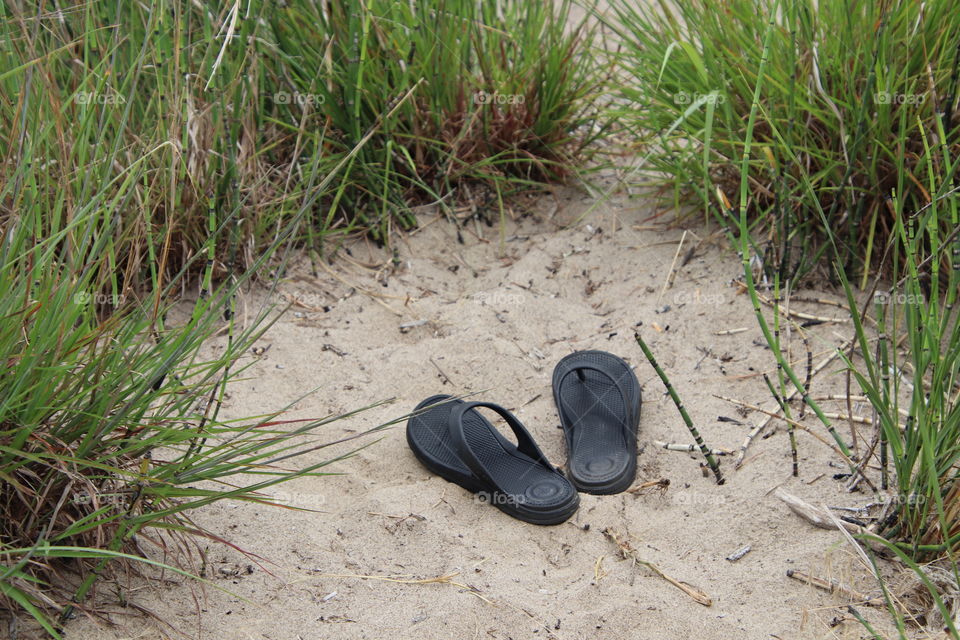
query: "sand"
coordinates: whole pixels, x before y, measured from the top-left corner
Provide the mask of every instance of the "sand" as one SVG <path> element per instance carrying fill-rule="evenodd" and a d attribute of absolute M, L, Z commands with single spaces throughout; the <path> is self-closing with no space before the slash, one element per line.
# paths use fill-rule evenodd
<path fill-rule="evenodd" d="M 667 478 L 669 487 L 609 496 L 582 495 L 580 511 L 566 524 L 543 528 L 515 520 L 423 469 L 406 445 L 403 422 L 361 442 L 371 446 L 329 468 L 341 475 L 297 480 L 268 492 L 305 512 L 253 504 L 220 504 L 195 513 L 196 521 L 257 558 L 211 541 L 207 546 L 207 577 L 233 594 L 185 580 L 143 585 L 125 594 L 129 601 L 152 612 L 156 619 L 117 605 L 106 582 L 97 592 L 113 626 L 80 618 L 67 626 L 67 637 L 103 639 L 211 638 L 289 640 L 316 638 L 561 638 L 860 638 L 863 630 L 844 610 L 844 600 L 785 577 L 788 568 L 839 580 L 872 595 L 878 589 L 838 533 L 813 528 L 792 515 L 771 492 L 778 485 L 816 504 L 859 506 L 871 501 L 867 494 L 844 492 L 841 461 L 822 441 L 799 431 L 800 477 L 791 478 L 788 438 L 781 425 L 751 446 L 745 466 L 734 472 L 732 456 L 722 459 L 727 482 L 721 487 L 702 473 L 698 455 L 655 448 L 653 441 L 692 442 L 677 412 L 633 339 L 635 328 L 643 332 L 710 446 L 737 449 L 761 413 L 744 414 L 714 393 L 774 409 L 759 372 L 773 370 L 773 355 L 764 345 L 749 302 L 733 281 L 741 275 L 739 261 L 720 234 L 695 220 L 676 226 L 645 203 L 615 200 L 578 220 L 592 201 L 575 190 L 530 202 L 530 211 L 500 229 L 468 222 L 458 243 L 456 226 L 432 213 L 421 214 L 419 231 L 396 238 L 399 266 L 392 267 L 387 253 L 358 242 L 314 278 L 305 259 L 298 262 L 279 290 L 298 301 L 259 342 L 267 350 L 231 388 L 224 412 L 233 417 L 263 414 L 295 401 L 288 417 L 324 417 L 395 397 L 395 401 L 327 425 L 319 433 L 330 441 L 402 416 L 429 394 L 473 394 L 514 410 L 555 464 L 564 463 L 565 451 L 550 388 L 552 366 L 573 350 L 603 348 L 633 364 L 644 391 L 637 485 Z M 644 566 L 623 558 L 605 529 L 630 542 L 637 557 L 711 597 L 706 607 Z M 810 330 L 817 360 L 851 333 L 839 322 Z M 843 390 L 836 362 L 814 380 L 813 394 Z M 242 301 L 251 316 L 265 294 L 254 290 Z M 840 310 L 796 303 L 794 308 L 832 317 Z M 810 417 L 803 419 L 819 437 L 829 439 L 825 429 Z M 747 544 L 752 550 L 735 563 L 724 559 Z M 881 612 L 860 606 L 861 611 L 883 626 Z M 684 238 L 671 286 L 664 285 Z M 804 350 L 795 338 L 793 357 L 804 360 Z M 302 463 L 331 455 L 320 451 Z"/>

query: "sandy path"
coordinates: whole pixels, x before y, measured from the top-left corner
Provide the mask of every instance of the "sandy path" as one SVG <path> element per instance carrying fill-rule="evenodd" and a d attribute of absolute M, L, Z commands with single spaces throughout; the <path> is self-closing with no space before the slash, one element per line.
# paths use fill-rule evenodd
<path fill-rule="evenodd" d="M 397 401 L 324 428 L 330 440 L 402 415 L 428 394 L 476 392 L 517 412 L 553 462 L 561 465 L 565 454 L 549 387 L 553 364 L 572 350 L 595 348 L 613 351 L 634 365 L 644 390 L 637 483 L 669 478 L 669 490 L 641 495 L 583 496 L 579 513 L 567 524 L 545 529 L 514 520 L 424 470 L 407 448 L 402 424 L 385 432 L 381 440 L 333 468 L 344 475 L 300 480 L 271 492 L 314 513 L 247 505 L 219 505 L 197 514 L 197 520 L 240 547 L 263 557 L 262 568 L 223 546 L 210 544 L 208 571 L 215 581 L 251 603 L 209 588 L 146 586 L 128 596 L 191 637 L 284 640 L 315 638 L 772 638 L 861 637 L 855 621 L 830 628 L 838 600 L 784 577 L 789 568 L 840 578 L 871 593 L 872 586 L 839 543 L 840 536 L 799 523 L 769 491 L 778 484 L 817 503 L 852 506 L 867 502 L 866 496 L 846 493 L 832 475 L 843 470 L 826 446 L 800 433 L 800 479 L 789 478 L 789 449 L 784 432 L 754 444 L 748 464 L 734 473 L 730 457 L 723 461 L 729 479 L 723 487 L 702 475 L 695 456 L 656 449 L 651 441 L 690 442 L 680 419 L 631 335 L 638 323 L 710 445 L 737 449 L 748 428 L 716 417 L 744 418 L 713 392 L 772 407 L 758 372 L 772 367 L 747 300 L 731 283 L 740 266 L 723 242 L 705 244 L 677 274 L 673 287 L 658 298 L 682 232 L 644 220 L 650 212 L 631 203 L 596 212 L 572 228 L 558 230 L 557 222 L 574 220 L 586 205 L 583 196 L 568 194 L 538 203 L 540 213 L 508 225 L 502 257 L 495 228 L 482 227 L 483 240 L 467 232 L 461 245 L 450 222 L 424 217 L 422 229 L 397 243 L 401 268 L 377 273 L 341 259 L 315 280 L 302 264 L 282 289 L 312 307 L 330 306 L 329 312 L 291 309 L 261 341 L 269 349 L 231 390 L 227 410 L 232 417 L 265 413 L 318 388 L 293 408 L 292 416 L 320 417 L 395 396 Z M 119 626 L 106 630 L 81 619 L 67 629 L 73 638 L 161 638 L 176 635 L 129 612 L 112 616 Z M 704 607 L 646 569 L 616 557 L 617 548 L 601 532 L 607 527 L 626 537 L 644 560 L 709 594 L 714 605 Z M 419 580 L 457 573 L 450 583 L 413 584 L 328 575 L 410 576 Z M 836 344 L 849 329 L 827 324 L 813 343 L 817 352 Z M 841 383 L 836 365 L 815 380 L 815 393 Z M 358 263 L 384 260 L 360 245 L 351 252 Z M 747 543 L 753 550 L 736 564 L 724 558 Z M 398 325 L 418 320 L 427 322 L 402 333 Z M 748 331 L 723 337 L 716 331 L 742 327 Z M 386 296 L 375 300 L 345 283 Z M 689 232 L 684 250 L 697 242 Z"/>

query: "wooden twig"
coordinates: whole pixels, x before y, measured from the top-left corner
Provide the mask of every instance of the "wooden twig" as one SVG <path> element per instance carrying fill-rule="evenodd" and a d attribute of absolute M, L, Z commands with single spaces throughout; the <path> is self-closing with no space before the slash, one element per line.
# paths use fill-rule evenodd
<path fill-rule="evenodd" d="M 823 395 L 813 396 L 813 399 L 819 401 L 825 401 L 829 400 L 846 402 L 848 399 L 852 402 L 859 403 L 866 403 L 871 401 L 866 396 L 854 394 L 849 396 L 845 394 L 825 394 Z M 909 417 L 909 411 L 901 406 L 898 409 L 898 413 L 904 417 Z"/>
<path fill-rule="evenodd" d="M 640 564 L 648 568 L 660 577 L 679 589 L 697 602 L 705 606 L 712 606 L 712 599 L 704 592 L 686 583 L 668 576 L 653 563 L 642 560 L 638 556 L 637 550 L 627 541 L 610 528 L 605 528 L 601 533 L 617 546 L 621 558 L 630 560 L 635 564 Z"/>
<path fill-rule="evenodd" d="M 768 411 L 757 406 L 740 400 L 717 394 L 712 394 L 714 397 L 766 415 L 769 418 L 777 418 L 791 425 L 808 433 L 822 443 L 830 448 L 839 456 L 852 465 L 850 458 L 843 453 L 837 446 L 813 431 L 810 427 L 775 412 Z"/>
<path fill-rule="evenodd" d="M 328 343 L 324 343 L 321 347 L 321 351 L 329 351 L 342 358 L 350 354 L 332 344 Z"/>
<path fill-rule="evenodd" d="M 408 575 L 398 575 L 386 576 L 355 574 L 343 574 L 323 573 L 316 571 L 315 575 L 323 577 L 349 579 L 376 580 L 411 585 L 444 584 L 450 584 L 459 587 L 465 591 L 474 595 L 480 599 L 492 604 L 490 600 L 482 595 L 479 590 L 472 586 L 454 581 L 453 578 L 459 575 L 460 572 L 454 572 L 447 574 L 430 578 L 418 579 Z"/>
<path fill-rule="evenodd" d="M 746 437 L 740 448 L 737 458 L 734 464 L 735 469 L 740 468 L 746 455 L 747 450 L 752 442 L 756 437 L 770 422 L 775 416 L 767 415 L 764 419 L 760 421 Z M 828 366 L 832 361 L 836 359 L 842 350 L 847 346 L 843 345 L 832 352 L 813 369 L 812 375 L 815 375 Z M 790 402 L 801 391 L 795 387 L 783 398 L 784 402 Z M 851 344 L 852 340 L 845 343 Z"/>
<path fill-rule="evenodd" d="M 748 328 L 737 328 L 733 329 L 730 329 L 718 331 L 713 335 L 721 336 L 732 335 L 742 333 L 748 331 Z"/>
<path fill-rule="evenodd" d="M 434 360 L 432 356 L 428 358 L 429 360 L 437 370 L 442 378 L 445 384 L 453 384 L 452 380 L 449 377 L 440 367 Z"/>
<path fill-rule="evenodd" d="M 873 425 L 873 420 L 864 416 L 843 414 L 834 412 L 824 412 L 824 415 L 829 418 L 841 421 L 851 421 L 855 423 L 867 425 Z"/>
<path fill-rule="evenodd" d="M 862 395 L 832 394 L 825 394 L 814 396 L 814 399 L 818 401 L 824 401 L 829 400 L 842 401 L 846 402 L 848 400 L 861 403 L 870 401 L 867 397 Z"/>
<path fill-rule="evenodd" d="M 400 296 L 392 296 L 375 292 L 355 284 L 351 283 L 337 273 L 321 260 L 318 264 L 330 275 L 344 285 L 358 291 L 386 309 L 399 317 L 403 317 L 404 314 L 391 306 L 384 301 L 385 298 L 404 299 Z"/>
<path fill-rule="evenodd" d="M 670 484 L 670 480 L 666 478 L 661 478 L 661 479 L 645 482 L 635 487 L 632 487 L 626 490 L 626 493 L 641 494 L 650 489 L 657 489 L 662 493 L 668 489 Z"/>
<path fill-rule="evenodd" d="M 787 569 L 786 576 L 826 591 L 832 594 L 837 594 L 854 601 L 873 606 L 885 606 L 885 600 L 881 597 L 870 597 L 844 585 L 836 580 L 828 580 L 814 576 L 792 569 Z"/>
<path fill-rule="evenodd" d="M 801 296 L 793 296 L 793 300 L 797 302 L 809 303 L 826 305 L 830 306 L 834 306 L 849 312 L 849 307 L 843 303 L 831 300 L 821 298 Z"/>
<path fill-rule="evenodd" d="M 666 574 L 653 563 L 644 561 L 638 559 L 637 563 L 644 565 L 659 576 L 685 593 L 690 597 L 700 604 L 707 607 L 712 606 L 712 599 L 704 592 L 689 584 L 675 579 Z"/>
<path fill-rule="evenodd" d="M 778 487 L 774 494 L 782 501 L 797 515 L 815 527 L 828 530 L 835 530 L 842 528 L 852 534 L 865 535 L 867 544 L 875 551 L 884 555 L 889 555 L 889 549 L 879 538 L 876 534 L 863 527 L 847 521 L 837 519 L 827 511 L 814 506 Z"/>
<path fill-rule="evenodd" d="M 697 444 L 689 444 L 669 443 L 658 440 L 653 440 L 653 446 L 670 451 L 681 452 L 696 452 L 699 450 Z M 717 456 L 724 456 L 734 454 L 733 450 L 720 448 L 718 449 L 711 449 L 710 454 Z"/>
<path fill-rule="evenodd" d="M 789 493 L 778 487 L 774 493 L 782 501 L 796 514 L 813 526 L 823 529 L 832 530 L 836 528 L 831 519 L 818 508 Z"/>
<path fill-rule="evenodd" d="M 597 557 L 597 558 L 594 564 L 594 583 L 597 584 L 609 573 L 602 568 L 603 560 L 605 556 L 601 555 Z"/>
<path fill-rule="evenodd" d="M 675 273 L 675 268 L 679 255 L 687 234 L 686 229 L 682 235 L 666 278 L 657 300 L 657 304 L 659 304 L 664 294 L 671 284 Z"/>
<path fill-rule="evenodd" d="M 818 316 L 797 311 L 791 309 L 783 313 L 785 316 L 803 320 L 821 323 L 845 323 L 849 322 L 849 318 L 842 318 Z M 774 307 L 775 305 L 773 301 L 757 292 L 758 299 L 767 306 Z M 736 284 L 746 290 L 746 284 L 738 280 Z"/>

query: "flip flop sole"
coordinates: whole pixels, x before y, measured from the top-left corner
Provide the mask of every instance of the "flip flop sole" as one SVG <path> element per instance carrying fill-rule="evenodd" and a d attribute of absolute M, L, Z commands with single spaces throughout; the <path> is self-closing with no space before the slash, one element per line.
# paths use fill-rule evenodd
<path fill-rule="evenodd" d="M 449 435 L 448 418 L 453 406 L 464 402 L 452 396 L 440 394 L 429 397 L 421 402 L 414 408 L 413 415 L 407 422 L 406 434 L 408 445 L 418 460 L 431 472 L 474 493 L 479 492 L 482 488 L 478 481 L 456 452 Z M 431 409 L 423 411 L 432 405 L 436 405 Z"/>
<path fill-rule="evenodd" d="M 512 517 L 534 524 L 543 525 L 558 524 L 569 519 L 579 506 L 579 498 L 574 488 L 562 475 L 527 456 L 501 434 L 484 416 L 472 408 L 462 415 L 463 437 L 489 480 L 482 480 L 468 468 L 450 435 L 449 424 L 451 412 L 464 402 L 449 396 L 440 395 L 430 397 L 419 404 L 414 411 L 426 410 L 408 419 L 407 441 L 418 460 L 433 473 L 468 490 Z"/>
<path fill-rule="evenodd" d="M 642 401 L 639 382 L 627 363 L 617 356 L 601 351 L 579 351 L 564 357 L 555 367 L 552 385 L 556 404 L 567 441 L 569 478 L 577 489 L 588 493 L 604 495 L 622 492 L 632 484 L 636 475 L 636 440 Z"/>

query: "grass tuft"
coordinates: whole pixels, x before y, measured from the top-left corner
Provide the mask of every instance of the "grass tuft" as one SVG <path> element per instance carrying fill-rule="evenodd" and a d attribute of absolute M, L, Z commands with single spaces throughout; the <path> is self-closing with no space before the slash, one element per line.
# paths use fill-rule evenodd
<path fill-rule="evenodd" d="M 958 95 L 960 84 L 960 15 L 951 2 L 851 2 L 716 0 L 649 4 L 615 0 L 610 25 L 624 42 L 616 60 L 627 80 L 616 87 L 622 105 L 613 115 L 645 145 L 655 149 L 644 171 L 647 182 L 661 188 L 678 205 L 699 206 L 706 216 L 735 231 L 739 223 L 716 198 L 717 190 L 733 199 L 745 177 L 748 185 L 747 213 L 756 253 L 771 280 L 776 271 L 785 287 L 819 266 L 835 277 L 830 265 L 838 261 L 863 287 L 871 270 L 881 266 L 883 248 L 895 234 L 896 215 L 888 196 L 895 186 L 907 212 L 918 210 L 929 202 L 931 193 L 923 175 L 929 162 L 939 163 L 939 150 L 932 156 L 921 140 L 924 133 L 931 134 L 955 156 L 960 150 Z M 765 87 L 753 114 L 755 86 Z M 744 144 L 749 138 L 755 151 L 748 155 Z M 772 20 L 775 27 L 765 39 L 766 24 Z M 938 231 L 948 232 L 948 222 L 943 220 Z"/>

